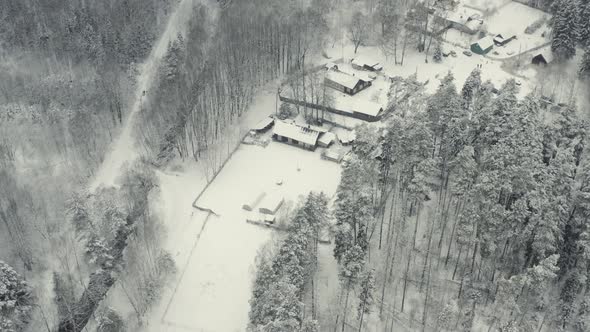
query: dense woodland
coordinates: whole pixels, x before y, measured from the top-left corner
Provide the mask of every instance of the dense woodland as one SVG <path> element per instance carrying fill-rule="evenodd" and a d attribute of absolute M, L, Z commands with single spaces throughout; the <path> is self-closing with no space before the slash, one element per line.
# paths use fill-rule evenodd
<path fill-rule="evenodd" d="M 240 0 L 195 4 L 186 33 L 172 39 L 141 104 L 140 114 L 132 125 L 142 158 L 124 169 L 118 188 L 86 189 L 128 116 L 138 85 L 140 67 L 162 32 L 177 0 L 33 1 L 6 0 L 0 1 L 0 312 L 0 331 L 82 331 L 86 325 L 98 331 L 138 330 L 152 306 L 160 300 L 160 290 L 177 270 L 173 258 L 159 246 L 165 236 L 164 226 L 149 206 L 160 197 L 155 169 L 176 158 L 206 164 L 208 182 L 245 133 L 236 124 L 258 91 L 288 78 L 306 99 L 320 98 L 306 93 L 319 79 L 306 73 L 323 51 L 343 35 L 358 49 L 369 44 L 378 46 L 400 66 L 408 49 L 417 49 L 437 61 L 441 42 L 417 28 L 427 25 L 429 12 L 416 1 L 392 0 L 340 1 Z M 361 127 L 351 158 L 344 163 L 342 179 L 332 210 L 324 194 L 311 193 L 290 216 L 291 226 L 280 242 L 260 259 L 251 305 L 251 331 L 396 330 L 396 323 L 427 331 L 468 331 L 483 326 L 491 331 L 590 330 L 590 168 L 587 111 L 573 104 L 557 107 L 531 95 L 519 100 L 514 80 L 495 88 L 475 70 L 464 84 L 447 75 L 434 95 L 422 94 L 418 103 L 400 104 L 383 129 Z M 590 1 L 560 0 L 530 3 L 553 14 L 552 51 L 564 63 L 581 51 L 580 79 L 590 78 Z M 336 304 L 315 298 L 319 230 L 332 219 L 336 222 L 334 255 L 339 267 L 339 296 Z M 100 302 L 116 284 L 133 308 L 133 318 L 126 317 Z M 318 311 L 337 313 L 319 317 Z"/>
<path fill-rule="evenodd" d="M 124 285 L 128 273 L 142 276 L 127 285 L 129 297 L 136 301 L 138 316 L 143 314 L 155 298 L 146 295 L 163 283 L 158 281 L 174 271 L 166 254 L 161 252 L 156 239 L 162 236 L 158 220 L 145 207 L 155 179 L 141 163 L 131 168 L 120 190 L 104 188 L 94 193 L 85 192 L 86 183 L 102 161 L 109 145 L 126 117 L 137 77 L 137 66 L 149 53 L 174 3 L 170 1 L 28 1 L 1 1 L 0 6 L 0 151 L 0 259 L 2 263 L 3 292 L 1 298 L 0 331 L 54 331 L 80 331 L 90 318 L 99 325 L 120 320 L 110 308 L 96 310 L 104 293 L 109 290 L 107 275 L 118 276 Z"/>
<path fill-rule="evenodd" d="M 324 321 L 323 329 L 349 330 L 352 324 L 363 330 L 363 317 L 371 312 L 380 319 L 380 330 L 395 331 L 400 319 L 416 329 L 429 330 L 468 331 L 483 326 L 504 331 L 538 331 L 543 325 L 550 330 L 588 331 L 588 321 L 590 257 L 588 213 L 590 193 L 588 145 L 588 122 L 580 118 L 573 108 L 556 108 L 542 104 L 534 95 L 519 101 L 515 81 L 508 81 L 495 97 L 490 83 L 481 81 L 480 72 L 475 70 L 462 88 L 458 90 L 451 73 L 443 79 L 437 92 L 407 111 L 406 116 L 393 116 L 385 129 L 357 128 L 362 132 L 354 147 L 354 154 L 345 162 L 333 212 L 336 222 L 334 255 L 340 266 L 341 293 L 336 316 Z M 297 314 L 298 302 L 282 302 L 283 309 L 262 313 L 256 307 L 289 295 L 269 291 L 283 281 L 281 271 L 300 267 L 301 262 L 314 262 L 315 256 L 294 260 L 281 258 L 284 251 L 309 255 L 310 241 L 293 243 L 291 238 L 301 236 L 297 228 L 290 233 L 272 262 L 261 262 L 256 286 L 268 291 L 263 295 L 253 292 L 251 317 L 254 331 L 263 322 L 267 328 L 262 331 L 310 331 L 301 315 L 290 317 L 283 314 Z M 314 278 L 312 264 L 304 263 L 303 275 L 308 281 Z M 322 219 L 325 213 L 320 211 L 310 219 Z M 298 322 L 295 327 L 269 328 L 293 323 Z M 292 223 L 299 225 L 298 213 Z"/>

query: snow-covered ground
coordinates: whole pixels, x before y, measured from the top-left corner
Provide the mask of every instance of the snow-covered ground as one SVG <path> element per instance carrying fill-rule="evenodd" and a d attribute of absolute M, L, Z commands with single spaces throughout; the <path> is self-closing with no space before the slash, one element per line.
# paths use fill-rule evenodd
<path fill-rule="evenodd" d="M 551 15 L 537 9 L 515 2 L 510 2 L 500 8 L 492 15 L 484 20 L 488 33 L 494 36 L 498 34 L 505 36 L 512 34 L 517 35 L 516 39 L 500 47 L 495 46 L 489 56 L 492 57 L 504 58 L 517 55 L 522 52 L 525 52 L 550 42 L 550 29 L 547 24 Z M 528 34 L 524 33 L 525 29 L 534 22 L 542 18 L 546 18 L 545 24 L 532 34 Z M 492 53 L 497 52 L 498 54 Z"/>
<path fill-rule="evenodd" d="M 328 196 L 333 196 L 340 179 L 340 167 L 337 163 L 321 160 L 320 151 L 312 152 L 277 142 L 273 142 L 266 147 L 241 145 L 198 202 L 199 206 L 210 208 L 220 215 L 207 218 L 206 213 L 191 208 L 191 202 L 204 184 L 196 174 L 161 175 L 162 211 L 166 218 L 165 222 L 170 230 L 168 248 L 173 254 L 180 269 L 174 288 L 170 289 L 152 315 L 147 331 L 244 331 L 248 320 L 249 302 L 254 272 L 255 258 L 259 250 L 270 238 L 273 231 L 246 222 L 247 212 L 241 209 L 242 204 L 250 201 L 262 190 L 269 193 L 278 189 L 287 200 L 294 200 L 310 191 L 324 191 Z M 274 184 L 279 178 L 284 182 L 281 186 Z"/>

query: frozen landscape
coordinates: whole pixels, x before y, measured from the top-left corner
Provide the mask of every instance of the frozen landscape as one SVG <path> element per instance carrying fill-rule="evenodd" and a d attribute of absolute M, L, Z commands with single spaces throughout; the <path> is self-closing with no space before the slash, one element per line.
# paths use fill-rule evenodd
<path fill-rule="evenodd" d="M 0 331 L 112 332 L 133 331 L 159 332 L 480 331 L 589 331 L 590 321 L 590 2 L 582 0 L 509 1 L 290 0 L 191 0 L 71 2 L 6 0 L 0 4 L 0 273 Z"/>

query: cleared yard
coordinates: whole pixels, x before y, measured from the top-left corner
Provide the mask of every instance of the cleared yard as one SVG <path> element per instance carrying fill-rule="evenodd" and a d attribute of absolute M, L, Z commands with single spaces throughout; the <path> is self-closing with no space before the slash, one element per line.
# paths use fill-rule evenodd
<path fill-rule="evenodd" d="M 199 201 L 199 205 L 210 208 L 221 216 L 211 216 L 206 221 L 206 213 L 193 211 L 191 215 L 182 215 L 188 212 L 185 205 L 196 195 L 197 189 L 191 190 L 191 184 L 180 177 L 168 176 L 162 179 L 164 202 L 167 211 L 178 209 L 184 213 L 169 213 L 169 217 L 187 220 L 178 224 L 179 220 L 170 220 L 177 224 L 174 237 L 170 239 L 179 249 L 175 252 L 179 271 L 175 285 L 163 298 L 161 305 L 156 311 L 155 318 L 149 327 L 148 331 L 244 331 L 248 320 L 249 302 L 251 295 L 251 286 L 254 275 L 255 258 L 259 250 L 271 238 L 273 231 L 245 222 L 249 212 L 242 209 L 243 204 L 252 200 L 263 190 L 270 193 L 279 188 L 286 201 L 293 201 L 311 191 L 323 191 L 330 197 L 334 194 L 340 179 L 340 164 L 320 159 L 322 149 L 312 152 L 277 142 L 273 142 L 266 147 L 241 145 L 233 156 Z M 276 183 L 279 178 L 283 182 L 280 187 Z M 182 196 L 186 199 L 175 201 Z"/>
<path fill-rule="evenodd" d="M 512 33 L 518 37 L 504 46 L 495 47 L 490 54 L 490 57 L 504 58 L 517 55 L 518 54 L 550 42 L 549 35 L 549 28 L 547 25 L 551 15 L 537 9 L 515 2 L 511 2 L 499 8 L 493 15 L 485 18 L 485 23 L 488 33 L 493 35 L 502 34 L 505 36 Z M 525 29 L 534 22 L 542 18 L 545 17 L 546 21 L 537 31 L 532 34 L 524 34 Z M 492 54 L 495 50 L 499 55 Z M 545 36 L 541 35 L 545 32 Z"/>

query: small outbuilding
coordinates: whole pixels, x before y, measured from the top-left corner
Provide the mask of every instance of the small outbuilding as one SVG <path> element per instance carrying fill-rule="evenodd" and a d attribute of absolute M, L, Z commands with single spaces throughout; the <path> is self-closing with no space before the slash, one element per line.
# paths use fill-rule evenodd
<path fill-rule="evenodd" d="M 275 121 L 275 125 L 273 131 L 273 138 L 278 141 L 297 146 L 309 150 L 315 150 L 317 146 L 317 141 L 320 133 L 312 128 L 300 126 L 294 123 L 289 123 L 281 121 Z"/>
<path fill-rule="evenodd" d="M 492 38 L 489 36 L 487 36 L 472 44 L 470 48 L 472 52 L 477 54 L 484 55 L 491 51 L 493 47 L 494 43 Z"/>
<path fill-rule="evenodd" d="M 381 64 L 379 62 L 358 57 L 353 59 L 351 63 L 353 68 L 356 69 L 360 70 L 377 71 L 381 71 L 383 68 Z"/>
<path fill-rule="evenodd" d="M 554 58 L 552 53 L 551 50 L 545 50 L 536 54 L 532 57 L 531 63 L 535 65 L 541 65 L 545 66 L 549 64 L 553 61 Z"/>
<path fill-rule="evenodd" d="M 516 39 L 516 35 L 512 34 L 497 34 L 493 39 L 494 44 L 497 46 L 503 46 L 507 44 L 511 41 L 515 39 Z"/>
<path fill-rule="evenodd" d="M 318 145 L 321 147 L 327 148 L 335 141 L 336 137 L 337 136 L 333 133 L 331 132 L 325 132 L 319 137 L 318 141 Z"/>
<path fill-rule="evenodd" d="M 271 117 L 266 117 L 260 121 L 251 128 L 254 131 L 258 133 L 264 132 L 268 130 L 274 123 L 274 119 Z"/>
<path fill-rule="evenodd" d="M 339 151 L 329 150 L 327 150 L 322 153 L 322 159 L 323 159 L 339 163 L 341 162 L 343 158 L 343 154 Z"/>
<path fill-rule="evenodd" d="M 356 132 L 353 130 L 349 130 L 341 128 L 335 128 L 336 134 L 338 139 L 342 144 L 343 145 L 349 145 L 353 143 L 355 141 L 356 137 Z"/>

